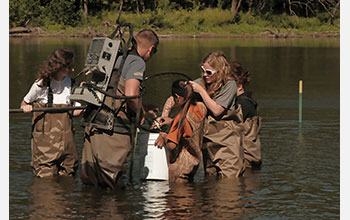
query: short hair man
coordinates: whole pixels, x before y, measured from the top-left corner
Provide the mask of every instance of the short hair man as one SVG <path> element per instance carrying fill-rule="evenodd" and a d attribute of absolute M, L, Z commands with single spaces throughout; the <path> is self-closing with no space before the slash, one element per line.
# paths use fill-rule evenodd
<path fill-rule="evenodd" d="M 107 97 L 105 103 L 110 102 L 113 107 L 118 110 L 114 117 L 114 126 L 113 130 L 107 130 L 86 125 L 85 127 L 84 144 L 80 173 L 80 177 L 83 183 L 110 187 L 113 189 L 124 186 L 125 173 L 127 168 L 127 157 L 131 149 L 131 132 L 130 125 L 135 119 L 136 112 L 140 109 L 140 117 L 142 122 L 144 119 L 144 110 L 138 106 L 139 102 L 138 98 L 132 99 L 119 99 L 113 100 Z M 159 41 L 157 34 L 153 30 L 146 29 L 139 32 L 135 37 L 137 45 L 133 51 L 130 51 L 122 68 L 120 79 L 115 81 L 114 78 L 117 75 L 113 73 L 109 87 L 114 87 L 115 94 L 121 96 L 136 96 L 140 94 L 140 84 L 143 79 L 143 75 L 146 69 L 146 61 L 149 60 L 156 51 Z M 115 68 L 119 69 L 122 59 L 121 55 L 116 61 Z M 103 118 L 103 110 L 96 113 L 96 118 Z"/>

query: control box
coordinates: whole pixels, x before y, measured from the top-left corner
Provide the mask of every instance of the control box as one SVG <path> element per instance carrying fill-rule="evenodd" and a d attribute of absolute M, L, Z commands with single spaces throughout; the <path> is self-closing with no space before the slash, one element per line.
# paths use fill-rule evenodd
<path fill-rule="evenodd" d="M 92 39 L 85 62 L 85 75 L 91 75 L 90 83 L 93 84 L 106 92 L 114 66 L 120 46 L 121 42 L 120 40 L 113 40 L 107 37 L 97 37 Z M 79 102 L 84 105 L 88 104 L 92 104 L 97 106 L 101 106 L 103 102 L 104 98 L 104 94 L 91 88 L 80 86 L 73 89 L 70 99 L 73 102 Z"/>

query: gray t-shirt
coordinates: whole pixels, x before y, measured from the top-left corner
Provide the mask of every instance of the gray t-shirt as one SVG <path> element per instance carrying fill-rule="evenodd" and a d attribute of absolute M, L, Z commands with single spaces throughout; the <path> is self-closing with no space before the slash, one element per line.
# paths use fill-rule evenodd
<path fill-rule="evenodd" d="M 136 55 L 131 55 L 128 55 L 125 61 L 122 72 L 122 76 L 123 76 L 125 80 L 132 79 L 137 79 L 141 81 L 143 80 L 143 75 L 146 69 L 146 65 L 144 60 L 140 57 Z M 120 65 L 122 58 L 122 56 L 118 57 L 118 58 L 114 68 L 117 69 Z"/>
<path fill-rule="evenodd" d="M 235 80 L 229 80 L 221 89 L 216 96 L 214 100 L 215 100 L 215 102 L 224 108 L 234 110 L 235 108 L 235 102 L 237 94 L 237 86 Z M 199 78 L 195 80 L 193 81 L 200 84 L 201 78 Z"/>
<path fill-rule="evenodd" d="M 229 109 L 234 110 L 235 108 L 235 102 L 237 94 L 237 86 L 235 80 L 230 80 L 226 82 L 226 83 L 221 89 L 215 98 L 216 103 L 220 105 L 226 109 Z"/>

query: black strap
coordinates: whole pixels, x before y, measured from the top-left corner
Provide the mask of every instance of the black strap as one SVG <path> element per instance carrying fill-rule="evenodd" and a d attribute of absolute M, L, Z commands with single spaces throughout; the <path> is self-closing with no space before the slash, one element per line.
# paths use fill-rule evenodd
<path fill-rule="evenodd" d="M 48 107 L 52 107 L 53 101 L 53 94 L 50 83 L 50 78 L 47 79 L 48 93 Z"/>
<path fill-rule="evenodd" d="M 120 65 L 117 72 L 113 71 L 112 73 L 112 77 L 114 74 L 114 78 L 113 83 L 112 80 L 110 81 L 112 84 L 111 85 L 113 89 L 113 94 L 117 94 L 116 93 L 121 75 L 122 75 L 122 71 L 125 63 L 125 61 L 129 53 L 130 44 L 135 42 L 133 39 L 133 28 L 132 24 L 127 24 L 129 23 L 123 25 L 129 27 L 129 38 L 127 42 L 122 49 L 122 57 Z M 123 33 L 119 34 L 121 35 L 120 38 L 123 39 Z M 113 98 L 112 103 L 113 106 L 115 101 L 115 100 Z M 111 36 L 113 37 L 114 35 L 112 34 Z M 115 63 L 117 61 L 116 59 Z"/>

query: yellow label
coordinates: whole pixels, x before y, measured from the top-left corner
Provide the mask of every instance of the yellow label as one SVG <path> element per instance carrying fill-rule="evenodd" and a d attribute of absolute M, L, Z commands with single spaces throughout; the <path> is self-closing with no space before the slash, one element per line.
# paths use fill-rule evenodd
<path fill-rule="evenodd" d="M 143 76 L 143 73 L 139 72 L 135 72 L 134 75 L 137 76 Z"/>

